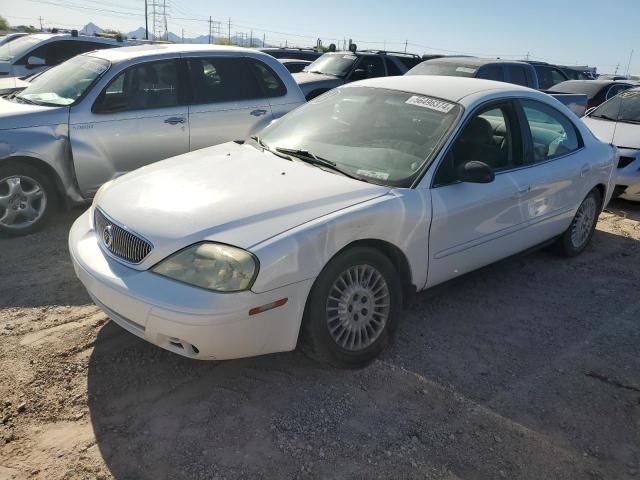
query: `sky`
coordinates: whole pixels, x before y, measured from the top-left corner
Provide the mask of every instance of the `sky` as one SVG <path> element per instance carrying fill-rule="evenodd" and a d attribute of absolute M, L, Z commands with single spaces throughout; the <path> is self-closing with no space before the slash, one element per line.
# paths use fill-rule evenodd
<path fill-rule="evenodd" d="M 400 2 L 352 0 L 331 1 L 301 0 L 147 0 L 149 4 L 166 2 L 169 30 L 190 38 L 209 32 L 208 18 L 222 22 L 222 35 L 226 37 L 230 18 L 232 35 L 241 32 L 261 38 L 265 35 L 267 43 L 310 46 L 320 37 L 325 44 L 351 38 L 361 48 L 385 48 L 389 50 L 406 50 L 415 53 L 449 53 L 508 58 L 522 58 L 528 54 L 530 59 L 548 61 L 552 63 L 597 66 L 599 73 L 626 73 L 632 49 L 635 50 L 628 73 L 640 75 L 640 0 L 619 0 L 611 4 L 598 0 L 450 0 L 441 1 L 421 0 L 405 0 Z M 0 15 L 5 16 L 11 24 L 32 24 L 38 27 L 40 15 L 45 27 L 80 28 L 90 21 L 101 27 L 128 32 L 144 25 L 144 0 L 0 0 Z"/>

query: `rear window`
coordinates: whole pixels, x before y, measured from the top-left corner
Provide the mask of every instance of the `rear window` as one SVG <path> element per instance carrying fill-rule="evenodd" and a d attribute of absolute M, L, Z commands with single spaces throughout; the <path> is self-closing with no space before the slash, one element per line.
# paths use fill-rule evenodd
<path fill-rule="evenodd" d="M 286 95 L 287 90 L 284 84 L 278 75 L 266 64 L 258 60 L 248 58 L 247 62 L 250 69 L 252 71 L 265 98 L 269 98 L 278 97 Z"/>
<path fill-rule="evenodd" d="M 411 69 L 406 75 L 426 75 L 445 76 L 476 77 L 477 67 L 451 63 L 442 63 L 430 61 L 426 61 Z"/>
<path fill-rule="evenodd" d="M 510 65 L 506 66 L 508 74 L 508 82 L 516 84 L 523 86 L 529 86 L 527 79 L 527 73 L 525 67 L 516 65 Z"/>

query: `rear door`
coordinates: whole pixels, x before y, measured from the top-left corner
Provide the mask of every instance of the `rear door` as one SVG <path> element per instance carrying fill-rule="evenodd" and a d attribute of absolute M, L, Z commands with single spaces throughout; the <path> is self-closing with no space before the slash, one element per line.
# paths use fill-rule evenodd
<path fill-rule="evenodd" d="M 523 214 L 528 225 L 528 234 L 533 243 L 539 243 L 561 233 L 568 227 L 575 210 L 587 194 L 588 182 L 591 174 L 590 165 L 585 155 L 582 138 L 570 119 L 552 107 L 540 102 L 529 100 L 522 100 L 517 103 L 521 106 L 522 123 L 525 127 L 525 142 L 527 146 L 524 174 L 518 178 Z"/>
<path fill-rule="evenodd" d="M 188 108 L 183 98 L 179 62 L 176 58 L 142 63 L 126 68 L 116 75 L 100 93 L 91 109 L 82 109 L 82 104 L 72 108 L 70 116 L 70 137 L 77 179 L 82 192 L 89 197 L 103 183 L 117 176 L 153 162 L 188 152 L 189 142 Z"/>
<path fill-rule="evenodd" d="M 192 94 L 189 109 L 190 133 L 190 149 L 194 150 L 234 140 L 244 140 L 254 132 L 269 124 L 272 119 L 272 114 L 268 99 L 257 79 L 253 68 L 244 57 L 232 56 L 215 56 L 209 55 L 186 58 L 189 74 L 189 81 Z M 280 88 L 278 76 L 272 84 L 274 90 Z"/>

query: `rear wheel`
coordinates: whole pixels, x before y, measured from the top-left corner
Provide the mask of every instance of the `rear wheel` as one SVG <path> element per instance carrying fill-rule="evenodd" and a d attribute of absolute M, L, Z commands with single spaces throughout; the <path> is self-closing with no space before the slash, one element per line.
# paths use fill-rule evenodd
<path fill-rule="evenodd" d="M 0 167 L 0 235 L 7 236 L 19 236 L 34 232 L 43 226 L 56 208 L 56 192 L 50 180 L 38 169 L 29 165 L 17 165 L 12 163 Z"/>
<path fill-rule="evenodd" d="M 324 269 L 314 284 L 307 303 L 303 325 L 303 349 L 314 358 L 324 363 L 343 368 L 359 368 L 371 362 L 387 345 L 395 329 L 402 302 L 402 293 L 399 278 L 393 265 L 387 257 L 375 249 L 360 247 L 345 251 L 333 259 Z"/>
<path fill-rule="evenodd" d="M 579 207 L 570 226 L 558 241 L 558 246 L 562 254 L 571 257 L 580 254 L 588 245 L 595 231 L 601 208 L 601 197 L 598 190 L 594 188 L 583 201 Z"/>

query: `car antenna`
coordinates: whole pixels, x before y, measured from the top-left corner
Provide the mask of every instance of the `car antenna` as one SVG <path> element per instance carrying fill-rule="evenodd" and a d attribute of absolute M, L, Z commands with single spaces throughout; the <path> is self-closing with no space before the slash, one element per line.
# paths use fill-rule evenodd
<path fill-rule="evenodd" d="M 611 146 L 616 146 L 614 144 L 617 128 L 620 118 L 622 109 L 622 105 L 624 100 L 624 95 L 625 91 L 623 91 L 617 95 L 621 96 L 620 97 L 620 103 L 614 126 L 612 137 L 610 143 Z"/>

